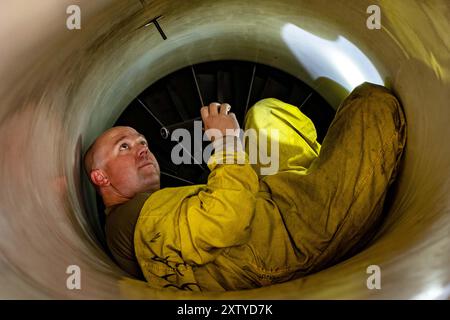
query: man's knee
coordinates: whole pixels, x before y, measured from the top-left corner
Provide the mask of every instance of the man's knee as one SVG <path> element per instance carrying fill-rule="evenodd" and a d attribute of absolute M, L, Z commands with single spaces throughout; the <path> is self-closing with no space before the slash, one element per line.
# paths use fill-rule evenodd
<path fill-rule="evenodd" d="M 248 112 L 251 112 L 251 110 L 272 109 L 275 105 L 276 106 L 283 102 L 275 98 L 265 98 L 258 101 L 250 108 Z"/>
<path fill-rule="evenodd" d="M 244 123 L 246 129 L 254 128 L 255 124 L 255 123 L 259 122 L 254 120 L 257 120 L 259 116 L 260 117 L 265 117 L 269 115 L 270 115 L 270 111 L 277 103 L 282 102 L 274 98 L 266 98 L 260 100 L 253 105 L 247 112 Z"/>
<path fill-rule="evenodd" d="M 345 99 L 338 111 L 337 116 L 344 112 L 349 115 L 353 114 L 354 117 L 362 119 L 365 122 L 378 122 L 387 129 L 388 124 L 393 124 L 392 128 L 397 131 L 402 131 L 405 126 L 405 118 L 403 110 L 399 101 L 395 95 L 388 89 L 382 86 L 366 82 L 354 89 L 350 95 Z"/>
<path fill-rule="evenodd" d="M 367 97 L 377 95 L 385 96 L 386 95 L 392 95 L 392 93 L 385 87 L 380 85 L 367 82 L 364 82 L 364 83 L 358 86 L 352 91 L 351 96 Z"/>
<path fill-rule="evenodd" d="M 352 104 L 352 102 L 358 102 L 355 104 L 361 104 L 366 108 L 373 108 L 375 112 L 386 112 L 394 114 L 402 113 L 402 109 L 399 102 L 397 98 L 390 90 L 383 86 L 365 82 L 353 90 L 343 103 L 343 106 Z"/>
<path fill-rule="evenodd" d="M 244 123 L 245 125 L 245 129 L 258 129 L 262 124 L 264 128 L 266 124 L 272 122 L 271 120 L 279 119 L 281 117 L 285 117 L 302 118 L 301 113 L 297 107 L 284 102 L 278 99 L 274 98 L 266 98 L 260 100 L 253 105 L 248 111 L 246 115 Z"/>

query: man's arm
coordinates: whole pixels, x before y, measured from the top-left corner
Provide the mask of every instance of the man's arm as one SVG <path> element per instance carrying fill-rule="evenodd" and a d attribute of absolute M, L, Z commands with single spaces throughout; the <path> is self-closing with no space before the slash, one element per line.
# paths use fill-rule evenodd
<path fill-rule="evenodd" d="M 187 200 L 186 209 L 182 211 L 180 218 L 180 236 L 183 260 L 189 264 L 201 265 L 212 261 L 225 248 L 244 244 L 248 241 L 251 231 L 251 224 L 254 214 L 256 195 L 259 186 L 258 177 L 246 160 L 244 164 L 236 164 L 237 158 L 246 156 L 243 151 L 221 153 L 216 151 L 211 158 L 208 165 L 211 170 L 206 189 L 198 193 L 198 195 Z M 235 164 L 226 164 L 228 160 L 233 160 Z"/>
<path fill-rule="evenodd" d="M 182 213 L 180 219 L 180 236 L 183 259 L 186 263 L 200 265 L 212 261 L 223 248 L 244 244 L 248 240 L 251 231 L 250 227 L 254 214 L 256 194 L 259 188 L 258 177 L 250 165 L 239 138 L 239 125 L 234 115 L 228 113 L 230 106 L 224 103 L 219 108 L 218 104 L 212 104 L 208 107 L 204 107 L 201 112 L 205 127 L 206 133 L 213 142 L 215 151 L 208 162 L 208 166 L 211 170 L 205 190 L 187 200 L 187 207 Z"/>

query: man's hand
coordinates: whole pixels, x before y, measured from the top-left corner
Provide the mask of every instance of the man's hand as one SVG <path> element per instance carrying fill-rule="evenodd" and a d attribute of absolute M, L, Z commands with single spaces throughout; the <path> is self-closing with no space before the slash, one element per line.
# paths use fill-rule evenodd
<path fill-rule="evenodd" d="M 226 135 L 233 135 L 239 137 L 239 124 L 234 113 L 228 113 L 231 108 L 229 104 L 225 103 L 221 104 L 217 103 L 212 103 L 208 106 L 201 107 L 201 116 L 203 121 L 206 134 L 211 141 L 214 141 L 215 138 L 219 138 Z"/>

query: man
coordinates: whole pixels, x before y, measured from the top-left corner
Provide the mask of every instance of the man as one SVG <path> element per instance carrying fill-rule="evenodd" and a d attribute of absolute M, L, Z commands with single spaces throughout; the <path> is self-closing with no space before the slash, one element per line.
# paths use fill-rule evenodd
<path fill-rule="evenodd" d="M 137 262 L 134 252 L 133 236 L 136 222 L 141 208 L 145 201 L 151 193 L 160 189 L 160 169 L 155 157 L 149 150 L 145 137 L 130 127 L 115 127 L 108 130 L 95 140 L 85 155 L 85 167 L 91 181 L 102 198 L 106 209 L 106 233 L 107 244 L 113 256 L 119 265 L 130 274 L 138 278 L 144 278 Z"/>
<path fill-rule="evenodd" d="M 138 277 L 143 275 L 150 285 L 157 288 L 218 291 L 248 289 L 281 282 L 320 270 L 339 261 L 364 245 L 380 218 L 387 189 L 396 176 L 399 161 L 405 145 L 406 129 L 404 115 L 396 98 L 386 88 L 366 83 L 355 89 L 339 108 L 322 146 L 317 143 L 313 123 L 295 107 L 275 99 L 264 99 L 250 109 L 246 116 L 245 129 L 278 128 L 280 149 L 279 172 L 268 176 L 257 175 L 260 164 L 236 161 L 239 157 L 248 158 L 242 148 L 231 149 L 226 147 L 229 142 L 240 143 L 235 130 L 240 128 L 233 114 L 228 114 L 229 105 L 213 103 L 200 109 L 205 129 L 214 129 L 222 134 L 212 137 L 215 150 L 208 163 L 211 172 L 207 184 L 159 190 L 159 168 L 144 139 L 133 129 L 126 127 L 112 128 L 97 139 L 86 155 L 86 169 L 107 207 L 106 231 L 108 244 L 118 264 L 130 273 Z"/>

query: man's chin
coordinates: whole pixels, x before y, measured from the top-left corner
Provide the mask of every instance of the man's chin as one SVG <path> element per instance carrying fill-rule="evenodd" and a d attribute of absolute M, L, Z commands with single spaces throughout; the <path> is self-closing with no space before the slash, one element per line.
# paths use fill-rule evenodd
<path fill-rule="evenodd" d="M 145 192 L 147 192 L 152 193 L 156 191 L 160 190 L 160 182 L 159 180 L 146 185 L 144 193 Z"/>

